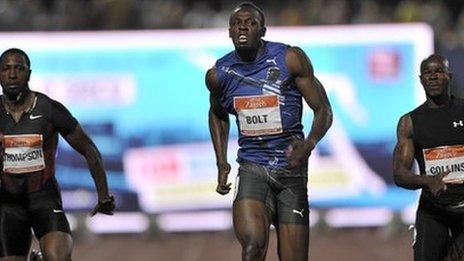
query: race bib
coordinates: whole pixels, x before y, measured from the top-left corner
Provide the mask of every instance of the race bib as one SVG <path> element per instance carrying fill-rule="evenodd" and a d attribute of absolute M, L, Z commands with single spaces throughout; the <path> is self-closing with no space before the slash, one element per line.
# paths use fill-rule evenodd
<path fill-rule="evenodd" d="M 426 149 L 423 149 L 423 153 L 424 157 L 426 172 L 427 175 L 435 175 L 447 171 L 451 171 L 443 180 L 464 179 L 464 145 L 454 145 L 452 146 L 444 146 Z"/>
<path fill-rule="evenodd" d="M 245 136 L 254 136 L 275 134 L 282 133 L 282 124 L 279 104 L 278 95 L 259 95 L 257 96 L 252 96 L 234 97 L 234 107 L 238 115 L 240 132 Z"/>
<path fill-rule="evenodd" d="M 3 159 L 3 171 L 6 173 L 16 174 L 39 171 L 45 168 L 44 158 L 42 144 L 43 146 L 43 140 L 42 135 L 36 134 L 29 135 L 4 135 L 4 143 L 5 151 Z"/>

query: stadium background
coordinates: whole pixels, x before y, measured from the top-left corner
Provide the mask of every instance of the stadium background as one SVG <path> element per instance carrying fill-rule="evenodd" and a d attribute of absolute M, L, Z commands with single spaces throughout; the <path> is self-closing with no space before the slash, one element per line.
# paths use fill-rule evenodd
<path fill-rule="evenodd" d="M 208 94 L 203 84 L 204 72 L 221 56 L 232 49 L 226 30 L 230 11 L 239 1 L 89 0 L 2 0 L 0 4 L 0 46 L 2 50 L 11 47 L 20 47 L 30 54 L 33 73 L 30 88 L 44 92 L 68 106 L 94 140 L 103 154 L 111 188 L 117 199 L 118 211 L 114 217 L 98 216 L 89 220 L 86 214 L 95 203 L 93 183 L 82 159 L 62 141 L 58 153 L 57 176 L 62 188 L 64 204 L 74 228 L 75 241 L 73 260 L 240 260 L 240 248 L 231 230 L 230 207 L 232 196 L 222 197 L 214 193 L 215 173 L 213 155 L 206 122 Z M 335 124 L 312 157 L 310 165 L 311 221 L 312 225 L 310 255 L 312 260 L 411 260 L 412 233 L 407 229 L 413 221 L 417 193 L 396 188 L 391 181 L 391 153 L 394 145 L 396 121 L 401 114 L 414 108 L 423 98 L 417 78 L 419 61 L 434 50 L 448 57 L 454 70 L 453 93 L 462 97 L 462 76 L 458 69 L 464 62 L 464 14 L 459 1 L 379 1 L 315 0 L 311 1 L 255 1 L 266 13 L 268 32 L 266 39 L 300 45 L 312 59 L 316 73 L 326 87 L 335 112 Z M 276 260 L 276 235 L 271 235 L 268 260 Z M 236 130 L 232 127 L 229 159 L 234 163 Z M 307 127 L 312 115 L 306 112 L 304 118 Z"/>

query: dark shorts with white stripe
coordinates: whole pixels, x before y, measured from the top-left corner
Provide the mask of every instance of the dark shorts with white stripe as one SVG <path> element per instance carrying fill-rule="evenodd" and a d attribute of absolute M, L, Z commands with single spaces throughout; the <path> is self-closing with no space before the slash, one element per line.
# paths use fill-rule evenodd
<path fill-rule="evenodd" d="M 235 187 L 235 197 L 234 202 L 244 199 L 255 199 L 261 201 L 267 208 L 274 224 L 294 224 L 309 225 L 309 218 L 308 195 L 307 184 L 308 180 L 307 175 L 307 169 L 278 169 L 264 166 L 249 162 L 241 162 Z"/>
<path fill-rule="evenodd" d="M 29 251 L 32 236 L 31 227 L 38 239 L 50 232 L 55 231 L 59 231 L 71 234 L 70 227 L 62 207 L 61 197 L 59 192 L 54 185 L 55 180 L 51 180 L 39 191 L 20 195 L 12 194 L 3 190 L 0 191 L 0 258 L 8 256 L 26 256 Z"/>

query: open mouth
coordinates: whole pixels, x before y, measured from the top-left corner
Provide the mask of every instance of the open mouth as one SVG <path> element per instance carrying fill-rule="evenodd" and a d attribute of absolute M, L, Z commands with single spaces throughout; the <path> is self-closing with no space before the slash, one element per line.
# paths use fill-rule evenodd
<path fill-rule="evenodd" d="M 248 39 L 249 38 L 245 35 L 239 35 L 238 40 L 239 43 L 243 44 L 247 43 Z"/>

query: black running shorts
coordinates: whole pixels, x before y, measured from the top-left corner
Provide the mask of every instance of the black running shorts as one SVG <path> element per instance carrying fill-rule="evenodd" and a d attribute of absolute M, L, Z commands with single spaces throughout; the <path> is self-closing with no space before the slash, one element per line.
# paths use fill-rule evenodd
<path fill-rule="evenodd" d="M 60 231 L 71 234 L 70 227 L 62 207 L 61 197 L 54 180 L 51 180 L 39 191 L 26 194 L 27 195 L 17 195 L 11 194 L 3 190 L 0 193 L 0 257 L 11 256 L 26 256 L 30 248 L 31 236 L 31 227 L 38 239 L 50 232 L 55 231 Z"/>
<path fill-rule="evenodd" d="M 308 205 L 307 178 L 306 168 L 302 170 L 273 169 L 249 162 L 242 162 L 240 166 L 235 187 L 235 197 L 234 202 L 246 198 L 256 199 L 264 203 L 272 217 L 274 223 L 291 224 L 296 224 L 309 225 L 309 209 Z"/>
<path fill-rule="evenodd" d="M 416 233 L 414 245 L 414 261 L 433 260 L 444 260 L 444 256 L 448 256 L 449 260 L 461 260 L 464 256 L 464 209 L 460 208 L 452 208 L 438 205 L 421 198 L 416 215 L 415 230 Z"/>

